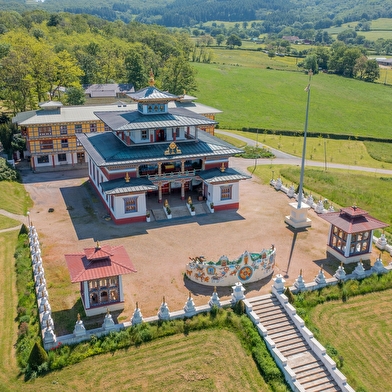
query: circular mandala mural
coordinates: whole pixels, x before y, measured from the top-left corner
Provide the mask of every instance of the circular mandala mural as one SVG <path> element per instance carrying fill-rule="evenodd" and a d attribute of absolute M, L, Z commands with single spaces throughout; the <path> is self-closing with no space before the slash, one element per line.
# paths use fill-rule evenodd
<path fill-rule="evenodd" d="M 245 266 L 239 270 L 238 275 L 239 278 L 244 281 L 249 280 L 252 276 L 253 272 L 252 268 L 248 266 Z"/>

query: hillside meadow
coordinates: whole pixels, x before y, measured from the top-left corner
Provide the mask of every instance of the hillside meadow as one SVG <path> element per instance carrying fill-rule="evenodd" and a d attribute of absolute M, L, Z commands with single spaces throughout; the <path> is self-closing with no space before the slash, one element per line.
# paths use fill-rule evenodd
<path fill-rule="evenodd" d="M 282 60 L 276 60 L 276 69 L 263 68 L 262 62 L 267 56 L 259 52 L 248 52 L 237 57 L 234 51 L 226 50 L 229 56 L 224 63 L 217 60 L 215 64 L 192 63 L 196 70 L 199 89 L 197 93 L 199 101 L 224 111 L 216 117 L 220 128 L 239 130 L 245 127 L 250 128 L 303 131 L 304 126 L 307 95 L 304 90 L 309 82 L 309 78 L 305 73 L 297 71 L 282 71 Z M 312 76 L 308 132 L 339 134 L 346 134 L 354 138 L 358 136 L 369 136 L 377 138 L 391 137 L 390 124 L 390 109 L 392 102 L 392 95 L 389 87 L 382 84 L 374 84 L 323 73 Z"/>

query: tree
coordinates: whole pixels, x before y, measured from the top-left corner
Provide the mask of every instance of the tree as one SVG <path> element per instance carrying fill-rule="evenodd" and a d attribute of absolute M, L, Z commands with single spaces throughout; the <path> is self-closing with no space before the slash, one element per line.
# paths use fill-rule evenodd
<path fill-rule="evenodd" d="M 171 93 L 176 95 L 180 95 L 184 93 L 184 91 L 191 93 L 197 90 L 197 86 L 195 76 L 196 72 L 194 68 L 192 68 L 190 64 L 184 56 L 172 56 L 167 60 L 164 68 L 161 73 L 162 88 L 169 91 Z"/>
<path fill-rule="evenodd" d="M 86 99 L 84 89 L 81 87 L 71 87 L 66 90 L 66 101 L 68 105 L 82 105 L 85 103 Z"/>
<path fill-rule="evenodd" d="M 128 83 L 132 83 L 136 91 L 137 90 L 146 86 L 148 82 L 148 68 L 145 66 L 142 55 L 135 47 L 134 50 L 129 52 L 125 59 L 126 77 Z"/>
<path fill-rule="evenodd" d="M 317 74 L 318 72 L 318 67 L 317 58 L 316 54 L 309 54 L 309 56 L 308 54 L 304 60 L 303 65 L 303 67 L 307 70 L 312 70 L 313 74 Z"/>
<path fill-rule="evenodd" d="M 220 46 L 223 42 L 225 38 L 226 37 L 222 34 L 219 34 L 215 37 L 217 45 Z"/>
<path fill-rule="evenodd" d="M 363 80 L 367 81 L 368 82 L 373 82 L 380 77 L 380 71 L 379 66 L 376 60 L 374 59 L 367 60 L 365 68 L 363 75 Z"/>
<path fill-rule="evenodd" d="M 226 45 L 230 47 L 232 49 L 235 47 L 233 46 L 238 46 L 238 47 L 242 45 L 242 42 L 240 38 L 235 34 L 231 34 L 228 38 L 226 42 Z"/>

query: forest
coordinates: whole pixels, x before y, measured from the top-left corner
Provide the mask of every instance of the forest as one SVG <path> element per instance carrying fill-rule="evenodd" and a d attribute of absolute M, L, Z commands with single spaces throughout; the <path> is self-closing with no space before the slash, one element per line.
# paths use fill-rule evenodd
<path fill-rule="evenodd" d="M 326 28 L 348 22 L 363 20 L 368 21 L 380 18 L 387 18 L 392 17 L 392 0 L 376 0 L 372 1 L 362 0 L 325 0 L 321 1 L 309 0 L 244 0 L 240 2 L 236 0 L 185 0 L 146 0 L 142 2 L 135 0 L 96 0 L 92 1 L 80 0 L 47 0 L 40 2 L 33 0 L 0 0 L 0 9 L 22 12 L 40 9 L 50 12 L 64 12 L 95 15 L 107 20 L 121 20 L 127 23 L 132 20 L 147 23 L 154 23 L 170 27 L 190 27 L 209 21 L 236 22 L 261 20 L 263 24 L 264 32 L 277 32 L 294 23 L 312 23 L 316 29 Z"/>

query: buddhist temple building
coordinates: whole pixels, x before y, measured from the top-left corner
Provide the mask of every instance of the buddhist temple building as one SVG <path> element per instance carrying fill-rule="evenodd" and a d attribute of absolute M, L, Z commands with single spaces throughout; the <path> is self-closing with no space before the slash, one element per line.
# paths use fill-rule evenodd
<path fill-rule="evenodd" d="M 149 198 L 162 203 L 165 194 L 177 193 L 179 198 L 186 200 L 191 192 L 214 207 L 215 211 L 239 208 L 239 181 L 251 177 L 229 167 L 229 158 L 243 151 L 213 136 L 207 131 L 215 128 L 216 121 L 189 109 L 189 102 L 174 107 L 169 103 L 181 100 L 181 97 L 160 90 L 155 87 L 153 75 L 150 74 L 150 86 L 128 95 L 137 103 L 137 108 L 132 110 L 98 111 L 94 113 L 109 131 L 101 133 L 82 133 L 77 135 L 78 142 L 83 146 L 87 156 L 89 179 L 115 223 L 131 223 L 145 220 Z"/>
<path fill-rule="evenodd" d="M 64 106 L 61 102 L 51 101 L 39 103 L 39 109 L 18 113 L 11 121 L 18 126 L 22 135 L 26 140 L 26 151 L 24 151 L 24 157 L 29 159 L 31 168 L 34 172 L 51 171 L 80 168 L 85 168 L 87 164 L 87 158 L 83 146 L 77 139 L 77 135 L 83 133 L 99 133 L 112 130 L 98 117 L 95 112 L 135 111 L 138 105 L 136 101 L 128 102 L 130 97 L 126 97 L 127 101 L 119 100 L 110 104 L 102 105 Z M 202 130 L 213 135 L 216 122 L 214 121 L 216 114 L 222 112 L 218 109 L 196 102 L 197 98 L 184 93 L 168 103 L 164 108 L 185 109 L 187 114 L 194 114 L 199 118 L 199 125 Z M 211 120 L 203 124 L 200 121 L 202 117 Z M 151 112 L 155 111 L 155 106 L 151 106 Z M 178 123 L 174 129 L 180 127 Z"/>
<path fill-rule="evenodd" d="M 66 254 L 65 257 L 72 283 L 79 283 L 82 302 L 87 316 L 91 316 L 112 311 L 120 310 L 124 308 L 124 300 L 122 282 L 122 275 L 129 274 L 136 271 L 126 251 L 123 246 L 119 246 L 113 247 L 109 245 L 103 245 L 102 248 L 98 242 L 95 247 L 84 249 L 82 253 Z"/>
<path fill-rule="evenodd" d="M 367 259 L 370 259 L 372 254 L 372 245 L 373 231 L 377 229 L 381 229 L 389 226 L 371 216 L 364 210 L 355 206 L 343 208 L 338 212 L 328 212 L 319 216 L 331 224 L 328 238 L 327 251 L 332 255 L 345 264 Z"/>

